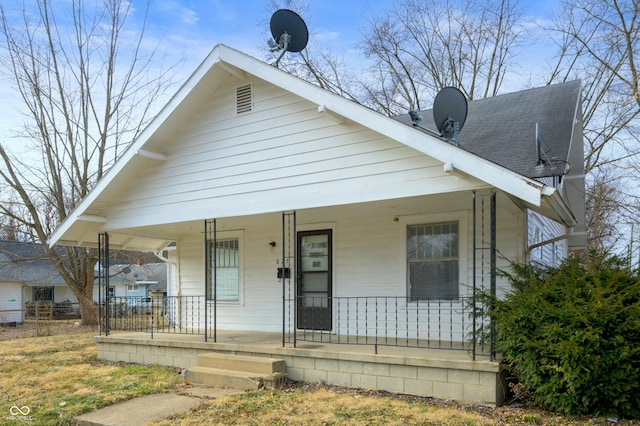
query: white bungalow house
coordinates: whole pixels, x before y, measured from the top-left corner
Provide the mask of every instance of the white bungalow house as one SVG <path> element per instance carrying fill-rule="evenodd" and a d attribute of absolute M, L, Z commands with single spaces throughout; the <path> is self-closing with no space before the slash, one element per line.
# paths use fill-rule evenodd
<path fill-rule="evenodd" d="M 388 118 L 224 45 L 217 46 L 81 204 L 53 234 L 49 243 L 81 246 L 161 252 L 169 247 L 168 297 L 173 300 L 161 326 L 132 335 L 114 334 L 97 338 L 100 358 L 193 367 L 196 352 L 217 351 L 283 358 L 291 378 L 423 395 L 501 403 L 500 367 L 486 333 L 489 318 L 474 314 L 475 292 L 483 289 L 500 294 L 507 284 L 494 273 L 512 262 L 553 262 L 585 246 L 583 152 L 579 82 L 571 82 L 470 102 L 468 117 L 455 146 L 422 127 L 435 128 L 427 111 L 420 126 L 414 126 L 408 117 Z M 266 335 L 278 337 L 270 344 L 259 344 Z"/>

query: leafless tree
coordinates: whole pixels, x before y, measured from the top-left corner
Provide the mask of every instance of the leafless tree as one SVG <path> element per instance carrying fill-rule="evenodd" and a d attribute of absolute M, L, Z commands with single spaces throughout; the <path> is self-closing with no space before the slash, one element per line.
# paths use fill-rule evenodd
<path fill-rule="evenodd" d="M 71 1 L 52 5 L 49 0 L 38 0 L 20 4 L 10 9 L 4 1 L 0 9 L 0 36 L 3 47 L 0 67 L 20 96 L 25 114 L 25 126 L 17 135 L 16 141 L 0 144 L 0 174 L 2 186 L 0 196 L 20 203 L 20 208 L 9 208 L 10 204 L 0 203 L 0 212 L 43 244 L 62 277 L 75 294 L 81 306 L 83 323 L 92 325 L 96 320 L 93 301 L 94 267 L 97 260 L 95 249 L 71 247 L 61 250 L 48 247 L 47 238 L 104 174 L 149 119 L 153 103 L 170 82 L 170 69 L 158 71 L 155 76 L 149 73 L 156 50 L 144 46 L 146 17 L 136 23 L 130 22 L 132 4 L 124 0 Z"/>
<path fill-rule="evenodd" d="M 639 87 L 640 35 L 640 2 L 636 0 L 566 0 L 553 25 L 547 32 L 557 46 L 558 54 L 549 73 L 549 83 L 578 78 L 582 79 L 583 93 L 583 118 L 585 142 L 585 171 L 591 174 L 591 185 L 587 186 L 591 246 L 603 248 L 612 241 L 606 230 L 613 233 L 627 222 L 637 222 L 638 194 L 631 190 L 621 197 L 620 182 L 624 181 L 629 188 L 638 188 L 637 172 L 640 165 L 640 94 Z M 617 183 L 608 179 L 614 167 L 617 171 Z M 614 198 L 615 202 L 603 203 Z"/>
<path fill-rule="evenodd" d="M 511 59 L 519 43 L 522 29 L 522 15 L 515 1 L 505 0 L 480 1 L 476 0 L 403 0 L 395 5 L 391 11 L 379 17 L 371 18 L 362 46 L 364 53 L 373 63 L 369 80 L 363 86 L 366 90 L 366 103 L 377 110 L 388 115 L 404 113 L 409 109 L 421 109 L 421 102 L 432 99 L 436 92 L 445 86 L 452 85 L 461 89 L 469 99 L 489 97 L 497 94 L 509 69 L 514 63 Z"/>
<path fill-rule="evenodd" d="M 360 48 L 369 64 L 368 70 L 352 70 L 345 66 L 343 59 L 310 41 L 310 46 L 300 54 L 282 62 L 281 68 L 335 93 L 368 106 L 386 115 L 393 116 L 411 109 L 421 109 L 423 102 L 430 102 L 440 88 L 450 85 L 460 88 L 469 99 L 493 96 L 497 94 L 510 67 L 516 63 L 511 60 L 519 44 L 523 25 L 522 14 L 516 2 L 509 0 L 401 0 L 379 16 L 370 17 Z M 267 7 L 271 12 L 284 6 L 301 14 L 310 14 L 309 2 L 268 0 Z"/>
<path fill-rule="evenodd" d="M 640 152 L 638 121 L 640 114 L 639 66 L 640 62 L 640 2 L 636 0 L 570 0 L 563 2 L 564 6 L 549 33 L 558 46 L 558 55 L 549 75 L 549 83 L 577 78 L 583 79 L 583 106 L 586 143 L 586 170 L 590 171 L 604 164 L 636 157 Z"/>
<path fill-rule="evenodd" d="M 612 249 L 621 237 L 619 230 L 609 224 L 619 221 L 618 212 L 618 206 L 624 203 L 623 196 L 623 192 L 619 186 L 620 177 L 612 166 L 600 168 L 594 171 L 587 184 L 586 196 L 587 216 L 587 224 L 589 248 L 602 252 L 606 252 Z"/>
<path fill-rule="evenodd" d="M 291 74 L 313 83 L 327 90 L 351 100 L 358 101 L 358 96 L 361 88 L 359 83 L 346 66 L 343 58 L 318 45 L 313 36 L 313 29 L 311 29 L 308 46 L 299 53 L 284 55 L 279 64 L 279 68 Z M 308 1 L 302 0 L 266 0 L 265 5 L 265 16 L 269 16 L 279 9 L 288 9 L 294 11 L 306 21 L 311 12 L 311 8 Z M 281 52 L 266 53 L 268 58 L 273 61 Z M 270 28 L 266 19 L 259 23 L 262 28 Z M 265 34 L 265 38 L 270 38 L 272 34 Z M 266 50 L 266 42 L 262 48 Z"/>

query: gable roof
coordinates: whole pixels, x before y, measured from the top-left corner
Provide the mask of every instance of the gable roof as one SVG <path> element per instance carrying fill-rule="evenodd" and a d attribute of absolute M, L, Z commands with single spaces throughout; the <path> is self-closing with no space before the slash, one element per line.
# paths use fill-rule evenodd
<path fill-rule="evenodd" d="M 35 243 L 14 241 L 10 240 L 0 240 L 0 281 L 17 282 L 21 282 L 33 286 L 66 286 L 66 283 L 60 275 L 52 261 L 45 253 L 42 245 Z"/>
<path fill-rule="evenodd" d="M 150 290 L 166 290 L 167 286 L 167 263 L 142 263 L 144 264 L 112 265 L 109 266 L 109 284 L 132 284 L 143 283 L 149 285 Z M 101 284 L 100 280 L 96 277 L 95 285 Z"/>
<path fill-rule="evenodd" d="M 166 159 L 161 148 L 169 143 L 168 139 L 197 108 L 211 91 L 211 87 L 219 87 L 229 75 L 241 80 L 250 75 L 297 95 L 319 106 L 317 112 L 341 119 L 347 119 L 403 144 L 505 192 L 528 206 L 539 209 L 548 215 L 568 224 L 575 223 L 575 218 L 558 190 L 479 156 L 473 152 L 458 148 L 438 138 L 341 97 L 240 52 L 219 44 L 213 50 L 148 126 L 123 154 L 111 169 L 50 237 L 49 244 L 86 245 L 96 244 L 97 232 L 108 228 L 108 218 L 95 213 L 102 206 L 109 204 L 110 190 L 127 183 L 144 161 L 153 158 L 159 160 Z M 129 249 L 162 250 L 171 241 L 158 241 L 141 236 L 129 241 Z M 82 230 L 83 240 L 68 237 L 70 230 L 75 227 Z"/>
<path fill-rule="evenodd" d="M 582 174 L 582 164 L 570 164 L 569 152 L 573 138 L 574 125 L 580 100 L 580 80 L 566 82 L 482 99 L 469 101 L 467 119 L 458 137 L 459 147 L 528 178 L 536 178 L 565 175 L 568 169 L 575 166 Z M 419 113 L 423 118 L 422 126 L 435 129 L 432 110 L 424 110 Z M 538 166 L 538 154 L 536 146 L 536 125 L 539 126 L 542 156 L 542 164 Z M 413 125 L 408 113 L 395 118 L 404 124 Z"/>

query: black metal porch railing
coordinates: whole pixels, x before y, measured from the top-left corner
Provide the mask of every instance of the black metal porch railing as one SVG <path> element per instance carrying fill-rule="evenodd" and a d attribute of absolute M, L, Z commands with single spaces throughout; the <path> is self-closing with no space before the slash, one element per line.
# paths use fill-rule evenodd
<path fill-rule="evenodd" d="M 191 334 L 198 335 L 205 335 L 207 328 L 205 317 L 205 296 L 137 297 L 133 296 L 123 297 L 116 297 L 110 296 L 107 300 L 103 309 L 104 314 L 101 320 L 107 335 L 113 331 L 137 331 L 153 333 Z"/>
<path fill-rule="evenodd" d="M 442 300 L 438 299 L 413 301 L 406 297 L 329 297 L 298 296 L 296 301 L 297 311 L 295 332 L 289 342 L 294 344 L 298 341 L 358 345 L 368 345 L 379 346 L 388 346 L 472 351 L 479 354 L 488 353 L 490 349 L 485 334 L 490 319 L 476 315 L 480 311 L 474 308 L 474 297 L 466 297 L 450 300 Z M 328 324 L 333 324 L 332 330 L 324 330 L 313 324 Z"/>
<path fill-rule="evenodd" d="M 488 354 L 490 349 L 485 331 L 489 330 L 489 318 L 475 315 L 480 310 L 474 309 L 472 296 L 451 300 L 424 300 L 414 301 L 405 297 L 323 297 L 301 296 L 287 301 L 283 317 L 285 334 L 282 341 L 294 345 L 298 342 L 310 342 L 374 346 L 375 350 L 380 346 L 386 346 L 473 351 L 474 354 Z M 107 334 L 113 331 L 134 331 L 156 333 L 190 334 L 211 337 L 216 329 L 212 314 L 213 306 L 211 301 L 205 302 L 205 296 L 172 296 L 168 297 L 108 297 L 103 310 L 107 316 L 102 319 Z M 205 315 L 205 305 L 209 310 L 209 315 Z"/>

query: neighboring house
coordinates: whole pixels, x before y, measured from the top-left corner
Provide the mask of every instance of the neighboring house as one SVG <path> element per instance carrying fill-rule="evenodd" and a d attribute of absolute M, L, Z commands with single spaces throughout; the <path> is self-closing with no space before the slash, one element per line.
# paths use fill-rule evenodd
<path fill-rule="evenodd" d="M 0 318 L 0 322 L 24 322 L 25 307 L 34 303 L 61 304 L 66 302 L 73 303 L 78 302 L 73 293 L 61 277 L 52 261 L 47 257 L 42 246 L 36 243 L 22 242 L 10 240 L 0 240 L 0 311 L 5 311 L 5 319 Z"/>
<path fill-rule="evenodd" d="M 310 338 L 332 343 L 347 335 L 350 343 L 394 344 L 421 347 L 422 342 L 439 342 L 440 347 L 473 351 L 473 361 L 458 362 L 453 368 L 474 374 L 491 370 L 487 384 L 480 378 L 481 397 L 419 382 L 420 372 L 406 379 L 364 382 L 375 373 L 365 367 L 356 368 L 342 384 L 438 396 L 496 402 L 497 364 L 475 362 L 477 344 L 467 345 L 470 334 L 478 324 L 468 319 L 475 289 L 487 289 L 500 293 L 508 284 L 495 274 L 496 269 L 534 258 L 553 260 L 585 247 L 583 149 L 579 82 L 569 82 L 471 102 L 467 121 L 458 138 L 459 147 L 413 125 L 408 117 L 388 118 L 226 46 L 218 45 L 126 152 L 52 235 L 49 243 L 160 252 L 169 247 L 169 298 L 206 297 L 207 301 L 174 311 L 172 320 L 183 328 L 195 328 L 212 319 L 215 329 L 282 333 L 288 362 L 299 355 L 296 344 Z M 291 377 L 336 382 L 324 369 L 347 359 L 335 348 L 304 356 L 332 360 L 309 369 L 288 367 Z M 401 362 L 419 370 L 431 366 L 432 350 Z M 389 363 L 380 371 L 397 371 L 391 358 L 370 355 L 370 363 Z M 540 127 L 541 150 L 536 149 L 536 122 Z M 433 128 L 426 111 L 421 126 Z"/>
<path fill-rule="evenodd" d="M 109 266 L 109 290 L 108 294 L 113 297 L 120 298 L 134 297 L 136 298 L 159 297 L 166 297 L 167 289 L 167 267 L 166 263 L 143 263 L 139 264 L 113 264 Z M 99 301 L 100 280 L 96 279 L 94 286 L 94 300 Z"/>

